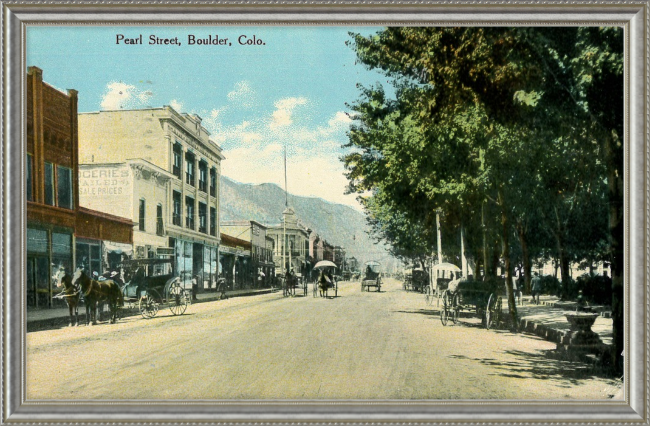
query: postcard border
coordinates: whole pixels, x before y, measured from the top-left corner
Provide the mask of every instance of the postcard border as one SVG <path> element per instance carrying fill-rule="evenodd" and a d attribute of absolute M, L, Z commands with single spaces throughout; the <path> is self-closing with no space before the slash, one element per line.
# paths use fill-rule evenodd
<path fill-rule="evenodd" d="M 206 422 L 231 423 L 290 422 L 451 423 L 465 422 L 498 423 L 508 422 L 589 423 L 647 423 L 649 346 L 647 277 L 650 272 L 647 244 L 650 239 L 648 192 L 650 152 L 647 148 L 650 93 L 650 60 L 647 39 L 650 22 L 647 2 L 602 1 L 584 2 L 563 1 L 517 2 L 447 1 L 443 2 L 363 1 L 352 2 L 276 1 L 227 2 L 125 1 L 88 2 L 62 1 L 3 1 L 3 143 L 2 160 L 3 191 L 2 204 L 3 224 L 2 231 L 3 285 L 2 301 L 3 421 L 36 423 L 67 422 L 123 423 L 128 422 Z M 82 23 L 92 25 L 120 22 L 135 25 L 146 23 L 188 25 L 202 24 L 198 17 L 214 24 L 292 25 L 309 22 L 318 25 L 354 24 L 359 25 L 405 22 L 411 25 L 441 23 L 475 25 L 480 22 L 496 25 L 513 22 L 529 25 L 556 23 L 560 25 L 622 22 L 626 30 L 626 179 L 626 288 L 626 352 L 625 402 L 599 402 L 566 403 L 554 401 L 298 401 L 169 401 L 26 403 L 24 393 L 24 358 L 25 314 L 21 307 L 25 297 L 22 287 L 10 283 L 24 281 L 24 255 L 13 247 L 25 247 L 25 206 L 23 177 L 25 144 L 24 129 L 24 34 L 26 26 L 46 21 L 61 25 Z M 528 15 L 529 19 L 511 19 Z"/>

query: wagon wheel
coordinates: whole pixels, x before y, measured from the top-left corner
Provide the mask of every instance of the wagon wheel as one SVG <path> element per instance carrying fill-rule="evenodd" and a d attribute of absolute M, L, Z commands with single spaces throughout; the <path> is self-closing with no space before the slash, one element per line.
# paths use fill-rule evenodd
<path fill-rule="evenodd" d="M 498 327 L 500 320 L 502 304 L 501 297 L 497 297 L 493 292 L 489 297 L 487 307 L 486 305 L 485 320 L 485 324 L 487 329 Z"/>
<path fill-rule="evenodd" d="M 287 297 L 290 295 L 288 285 L 288 280 L 285 278 L 284 277 L 282 283 L 283 293 L 283 297 Z"/>
<path fill-rule="evenodd" d="M 431 291 L 431 289 L 429 285 L 425 286 L 425 301 L 427 306 L 431 306 L 433 301 L 433 295 Z"/>
<path fill-rule="evenodd" d="M 306 280 L 303 283 L 303 288 L 304 296 L 306 297 L 308 293 L 308 286 Z"/>
<path fill-rule="evenodd" d="M 338 282 L 335 282 L 334 288 L 335 292 L 335 297 L 334 295 L 335 299 L 338 295 Z"/>
<path fill-rule="evenodd" d="M 167 302 L 169 303 L 169 307 L 173 315 L 182 315 L 185 311 L 187 307 L 187 298 L 184 289 L 177 283 L 170 287 Z"/>
<path fill-rule="evenodd" d="M 159 307 L 159 302 L 160 298 L 156 290 L 147 290 L 147 292 L 140 298 L 139 305 L 139 309 L 141 314 L 143 318 L 148 319 L 153 317 L 157 314 Z"/>
<path fill-rule="evenodd" d="M 455 293 L 452 300 L 451 309 L 452 309 L 451 316 L 452 321 L 455 325 L 457 323 L 459 318 L 460 306 L 459 293 Z"/>
<path fill-rule="evenodd" d="M 318 282 L 314 282 L 313 285 L 313 296 L 314 298 L 318 296 Z"/>
<path fill-rule="evenodd" d="M 448 291 L 445 291 L 442 296 L 443 301 L 443 305 L 440 310 L 441 321 L 444 327 L 445 326 L 446 326 L 448 321 L 449 313 L 449 298 Z"/>

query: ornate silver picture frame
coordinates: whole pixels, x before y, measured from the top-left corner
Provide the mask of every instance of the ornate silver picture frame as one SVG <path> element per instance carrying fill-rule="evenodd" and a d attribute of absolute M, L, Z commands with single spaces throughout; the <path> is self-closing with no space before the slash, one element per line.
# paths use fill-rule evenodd
<path fill-rule="evenodd" d="M 649 410 L 648 389 L 649 341 L 648 332 L 648 240 L 650 236 L 648 195 L 650 152 L 647 145 L 650 134 L 650 48 L 648 43 L 650 22 L 649 2 L 622 1 L 546 2 L 402 1 L 268 1 L 98 1 L 94 2 L 46 1 L 3 1 L 3 141 L 2 254 L 3 286 L 2 299 L 3 357 L 2 422 L 7 423 L 88 423 L 117 424 L 136 423 L 175 424 L 198 423 L 358 423 L 375 424 L 432 423 L 518 423 L 647 424 Z M 29 79 L 38 73 L 27 60 L 27 33 L 32 28 L 94 27 L 172 28 L 295 27 L 470 27 L 621 27 L 624 33 L 624 308 L 623 384 L 615 399 L 496 399 L 489 395 L 478 399 L 338 399 L 334 398 L 210 399 L 165 399 L 159 396 L 132 400 L 68 398 L 64 388 L 60 394 L 31 400 L 28 396 L 27 347 L 28 322 L 27 313 L 27 201 L 28 143 L 28 113 L 32 100 L 27 98 Z M 162 179 L 173 179 L 174 171 L 154 170 L 151 164 L 123 161 L 122 167 Z M 179 120 L 201 127 L 201 117 L 180 114 L 172 106 L 160 109 L 168 121 Z M 114 224 L 114 242 L 120 229 L 138 229 L 137 221 L 120 221 L 113 216 L 84 212 Z M 174 291 L 192 293 L 195 287 L 182 285 L 173 291 L 168 282 L 158 306 L 173 305 Z M 205 181 L 211 167 L 217 168 L 224 153 L 218 149 L 202 154 L 207 165 Z M 129 37 L 114 32 L 109 43 L 125 43 Z M 318 364 L 304 359 L 305 375 Z M 261 281 L 271 270 L 260 269 L 256 275 Z M 130 250 L 115 242 L 114 253 Z M 47 70 L 41 70 L 41 82 L 48 82 Z M 76 102 L 76 90 L 64 93 Z M 131 365 L 121 365 L 120 369 L 127 375 Z M 197 157 L 196 169 L 204 168 Z M 200 369 L 186 374 L 201 375 Z M 132 42 L 143 41 L 134 35 Z M 168 254 L 163 248 L 158 257 Z M 175 136 L 182 142 L 182 132 Z M 88 176 L 95 172 L 88 166 Z"/>

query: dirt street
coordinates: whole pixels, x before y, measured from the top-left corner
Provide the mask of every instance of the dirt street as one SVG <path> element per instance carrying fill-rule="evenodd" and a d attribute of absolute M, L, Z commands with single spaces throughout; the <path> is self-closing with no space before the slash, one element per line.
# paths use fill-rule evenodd
<path fill-rule="evenodd" d="M 283 298 L 281 292 L 191 305 L 184 316 L 176 317 L 165 307 L 151 320 L 133 317 L 120 320 L 116 325 L 104 324 L 27 333 L 26 386 L 28 400 L 54 399 L 425 399 L 606 399 L 614 382 L 591 375 L 585 365 L 549 359 L 545 354 L 555 345 L 535 337 L 481 328 L 479 319 L 464 316 L 459 324 L 443 327 L 436 307 L 426 308 L 423 295 L 403 291 L 399 282 L 388 279 L 381 293 L 361 292 L 358 282 L 342 282 L 336 299 L 313 298 L 310 285 L 308 297 Z"/>

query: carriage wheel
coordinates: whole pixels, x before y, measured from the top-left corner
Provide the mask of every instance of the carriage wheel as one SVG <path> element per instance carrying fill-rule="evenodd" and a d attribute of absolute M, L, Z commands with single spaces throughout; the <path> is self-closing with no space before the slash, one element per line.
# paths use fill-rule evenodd
<path fill-rule="evenodd" d="M 431 306 L 433 301 L 433 295 L 432 293 L 429 285 L 428 285 L 426 286 L 425 287 L 425 301 L 427 306 Z"/>
<path fill-rule="evenodd" d="M 316 281 L 313 285 L 313 296 L 314 298 L 318 296 L 318 284 Z"/>
<path fill-rule="evenodd" d="M 489 329 L 497 327 L 500 320 L 500 310 L 501 308 L 500 297 L 497 297 L 493 292 L 489 297 L 485 313 L 485 324 L 487 329 Z"/>
<path fill-rule="evenodd" d="M 155 290 L 151 290 L 151 292 L 148 291 L 145 295 L 140 298 L 139 305 L 139 310 L 143 318 L 148 319 L 154 317 L 157 313 L 159 308 L 154 294 Z"/>
<path fill-rule="evenodd" d="M 170 286 L 168 298 L 169 307 L 173 315 L 182 315 L 185 311 L 187 307 L 187 300 L 185 292 L 183 288 L 178 284 Z"/>
<path fill-rule="evenodd" d="M 442 296 L 443 301 L 443 305 L 440 310 L 441 321 L 443 326 L 446 326 L 448 321 L 449 313 L 449 300 L 448 302 L 449 296 L 446 290 Z"/>
<path fill-rule="evenodd" d="M 334 289 L 335 291 L 335 297 L 334 295 L 335 299 L 338 295 L 338 283 L 335 283 Z"/>
<path fill-rule="evenodd" d="M 453 296 L 451 317 L 453 323 L 456 324 L 458 321 L 459 317 L 460 307 L 459 294 L 457 293 Z"/>
<path fill-rule="evenodd" d="M 306 297 L 308 293 L 308 286 L 306 280 L 303 284 L 303 288 L 304 296 Z"/>

